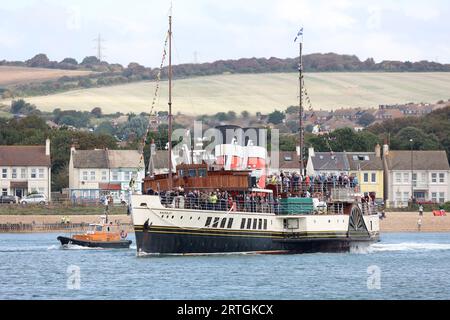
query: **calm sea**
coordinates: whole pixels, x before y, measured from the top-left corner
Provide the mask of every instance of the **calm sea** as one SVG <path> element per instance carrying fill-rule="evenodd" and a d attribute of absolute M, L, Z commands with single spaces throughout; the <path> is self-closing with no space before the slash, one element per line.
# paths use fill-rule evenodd
<path fill-rule="evenodd" d="M 57 234 L 0 234 L 0 299 L 234 299 L 301 299 L 450 299 L 450 234 L 384 234 L 381 242 L 365 250 L 344 254 L 268 255 L 238 255 L 182 257 L 137 257 L 134 244 L 130 250 L 110 250 L 74 248 L 61 249 L 56 239 Z"/>

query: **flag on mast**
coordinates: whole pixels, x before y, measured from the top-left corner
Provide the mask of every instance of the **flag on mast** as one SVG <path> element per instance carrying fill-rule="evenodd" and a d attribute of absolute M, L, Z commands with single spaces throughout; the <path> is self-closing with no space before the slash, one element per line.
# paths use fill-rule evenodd
<path fill-rule="evenodd" d="M 303 26 L 299 31 L 296 37 L 295 38 L 294 43 L 298 41 L 296 40 L 301 36 L 303 36 Z"/>

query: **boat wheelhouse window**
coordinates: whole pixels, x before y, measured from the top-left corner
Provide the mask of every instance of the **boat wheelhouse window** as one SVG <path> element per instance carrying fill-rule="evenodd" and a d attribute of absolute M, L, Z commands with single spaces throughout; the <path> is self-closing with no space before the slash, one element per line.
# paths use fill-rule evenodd
<path fill-rule="evenodd" d="M 210 226 L 212 219 L 212 217 L 208 217 L 206 221 L 205 226 L 206 227 Z"/>
<path fill-rule="evenodd" d="M 262 219 L 259 219 L 258 228 L 260 230 L 262 230 L 262 221 L 263 223 Z"/>
<path fill-rule="evenodd" d="M 206 169 L 199 169 L 198 172 L 198 176 L 201 177 L 206 177 Z"/>
<path fill-rule="evenodd" d="M 214 217 L 214 221 L 212 226 L 213 228 L 217 228 L 218 227 L 219 219 L 217 216 L 215 219 Z"/>
<path fill-rule="evenodd" d="M 242 218 L 241 223 L 241 224 L 240 228 L 243 229 L 245 228 L 246 218 Z"/>
<path fill-rule="evenodd" d="M 251 225 L 252 219 L 248 219 L 247 222 L 247 229 L 251 229 Z"/>
<path fill-rule="evenodd" d="M 221 220 L 220 227 L 221 228 L 225 228 L 226 222 L 226 220 L 228 219 L 224 218 Z"/>
<path fill-rule="evenodd" d="M 189 177 L 196 177 L 197 175 L 197 173 L 195 169 L 189 169 Z"/>
<path fill-rule="evenodd" d="M 229 218 L 227 228 L 230 229 L 232 228 L 233 221 L 234 219 L 233 218 Z"/>
<path fill-rule="evenodd" d="M 102 226 L 96 226 L 95 229 L 95 231 L 97 231 L 101 232 L 102 230 Z"/>
<path fill-rule="evenodd" d="M 258 219 L 253 219 L 253 229 L 257 229 Z"/>
<path fill-rule="evenodd" d="M 267 219 L 264 219 L 264 224 L 263 229 L 266 230 L 267 230 Z"/>

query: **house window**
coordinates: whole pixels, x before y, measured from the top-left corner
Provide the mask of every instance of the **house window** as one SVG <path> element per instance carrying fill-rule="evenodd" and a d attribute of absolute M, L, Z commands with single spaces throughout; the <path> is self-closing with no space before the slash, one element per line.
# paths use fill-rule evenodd
<path fill-rule="evenodd" d="M 31 179 L 36 179 L 37 177 L 37 170 L 34 168 L 32 168 L 31 171 Z"/>
<path fill-rule="evenodd" d="M 26 173 L 27 170 L 24 168 L 22 168 L 21 171 L 21 179 L 26 179 L 27 175 L 27 171 Z"/>
<path fill-rule="evenodd" d="M 96 179 L 96 175 L 95 171 L 91 171 L 90 174 L 90 179 L 91 181 L 95 181 Z"/>
<path fill-rule="evenodd" d="M 39 178 L 41 179 L 44 179 L 44 169 L 40 169 L 38 170 L 39 174 Z"/>
<path fill-rule="evenodd" d="M 6 168 L 2 169 L 2 177 L 3 179 L 7 179 L 8 177 L 8 169 L 4 169 Z"/>
<path fill-rule="evenodd" d="M 435 192 L 433 192 L 432 195 L 431 199 L 433 203 L 434 201 L 436 204 L 438 199 L 437 198 L 437 193 Z"/>
<path fill-rule="evenodd" d="M 445 183 L 445 174 L 444 173 L 440 173 L 439 176 L 439 183 Z"/>
<path fill-rule="evenodd" d="M 409 173 L 403 173 L 403 183 L 409 183 L 409 178 L 410 180 L 409 176 Z"/>
<path fill-rule="evenodd" d="M 414 186 L 417 186 L 417 175 L 418 174 L 414 173 L 412 175 L 412 181 Z"/>
<path fill-rule="evenodd" d="M 102 181 L 107 181 L 107 171 L 102 171 Z"/>
<path fill-rule="evenodd" d="M 127 181 L 131 180 L 131 172 L 129 171 L 125 171 L 124 174 L 124 180 Z"/>
<path fill-rule="evenodd" d="M 12 179 L 17 179 L 17 169 L 12 169 Z"/>
<path fill-rule="evenodd" d="M 401 179 L 402 179 L 401 173 L 396 173 L 395 175 L 395 179 L 396 183 L 401 183 Z"/>
<path fill-rule="evenodd" d="M 395 200 L 397 201 L 401 201 L 401 199 L 402 201 L 401 192 L 396 192 L 395 196 Z"/>
<path fill-rule="evenodd" d="M 2 191 L 1 195 L 2 193 L 2 196 L 7 196 L 8 190 L 5 188 L 3 188 Z"/>
<path fill-rule="evenodd" d="M 369 182 L 369 174 L 368 173 L 364 173 L 363 180 L 365 183 Z"/>
<path fill-rule="evenodd" d="M 112 179 L 113 181 L 117 181 L 119 180 L 119 176 L 117 171 L 113 171 L 112 174 Z"/>
<path fill-rule="evenodd" d="M 432 179 L 432 183 L 437 183 L 437 174 L 436 173 L 432 173 L 432 174 L 431 177 L 432 175 L 431 181 Z"/>
<path fill-rule="evenodd" d="M 403 201 L 407 202 L 409 199 L 409 192 L 403 192 L 403 197 L 402 201 Z"/>
<path fill-rule="evenodd" d="M 444 192 L 440 192 L 439 195 L 439 203 L 444 203 L 445 201 L 445 196 Z"/>
<path fill-rule="evenodd" d="M 88 179 L 88 171 L 83 171 L 82 174 L 82 181 L 87 181 Z"/>
<path fill-rule="evenodd" d="M 371 181 L 372 183 L 376 183 L 376 173 L 372 173 L 371 176 Z"/>

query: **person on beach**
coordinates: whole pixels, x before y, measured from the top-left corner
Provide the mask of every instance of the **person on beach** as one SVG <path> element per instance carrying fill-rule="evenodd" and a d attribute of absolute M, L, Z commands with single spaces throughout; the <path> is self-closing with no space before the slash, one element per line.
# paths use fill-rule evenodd
<path fill-rule="evenodd" d="M 420 217 L 417 222 L 418 229 L 419 233 L 421 231 L 422 221 Z"/>
<path fill-rule="evenodd" d="M 423 216 L 423 212 L 424 210 L 422 205 L 419 205 L 419 216 Z"/>

